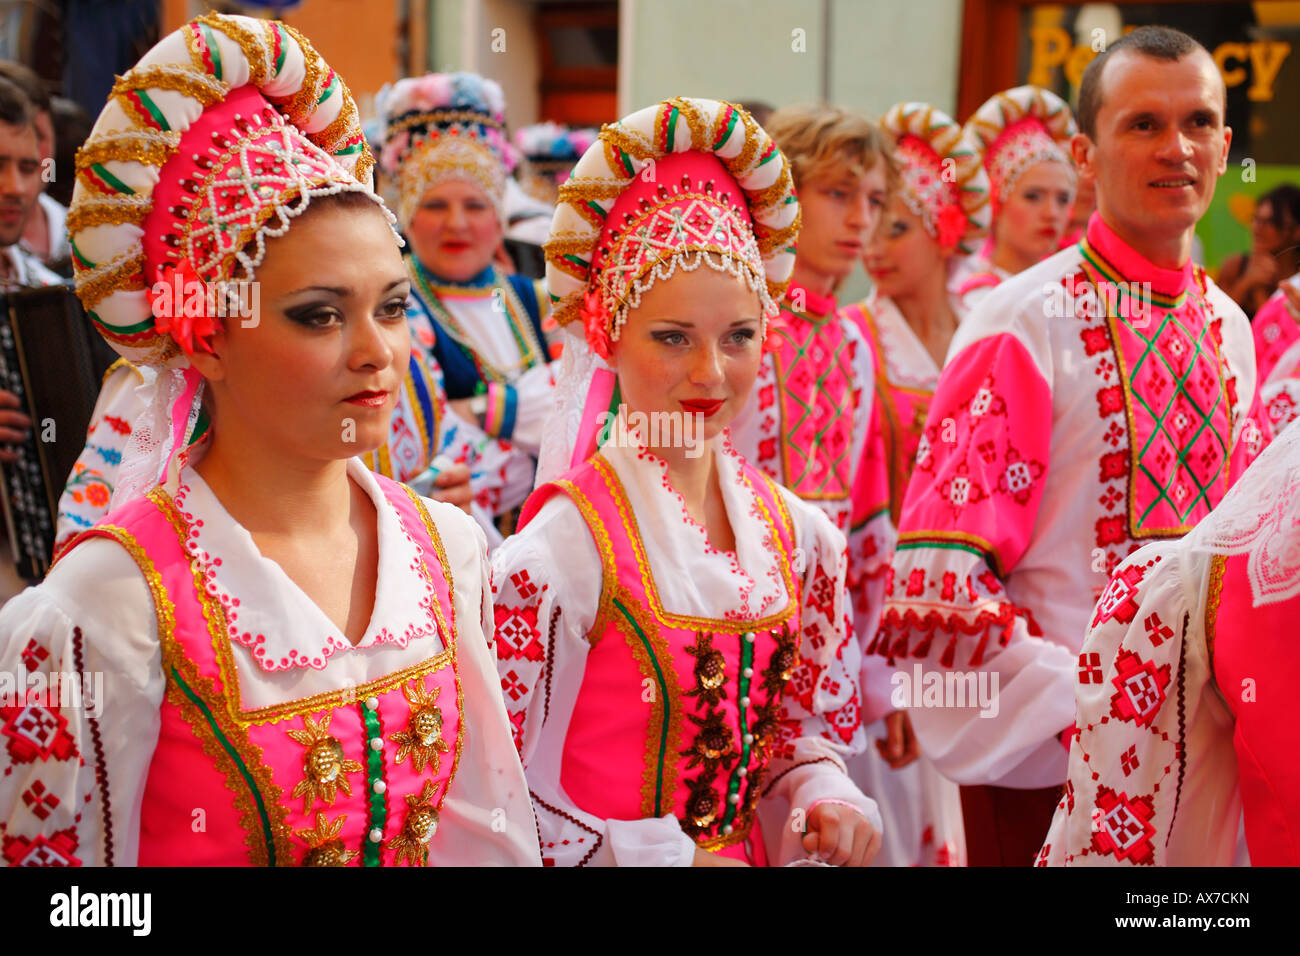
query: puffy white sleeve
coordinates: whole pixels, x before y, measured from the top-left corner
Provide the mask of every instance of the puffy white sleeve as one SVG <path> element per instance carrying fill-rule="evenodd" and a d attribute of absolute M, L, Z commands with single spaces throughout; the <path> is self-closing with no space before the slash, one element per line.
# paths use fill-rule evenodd
<path fill-rule="evenodd" d="M 164 683 L 154 606 L 142 574 L 128 554 L 112 541 L 95 539 L 78 546 L 53 568 L 45 582 L 14 597 L 0 613 L 0 810 L 0 850 L 6 865 L 135 865 L 138 857 L 140 810 L 149 767 L 157 743 Z"/>
<path fill-rule="evenodd" d="M 513 742 L 497 675 L 492 636 L 491 576 L 483 530 L 457 507 L 426 499 L 424 503 L 437 523 L 452 567 L 457 636 L 457 660 L 462 687 L 466 740 L 456 778 L 440 812 L 439 857 L 433 864 L 444 866 L 487 865 L 540 865 L 536 825 L 523 772 Z"/>
<path fill-rule="evenodd" d="M 1186 554 L 1175 541 L 1143 547 L 1118 567 L 1098 604 L 1078 662 L 1076 689 L 1077 723 L 1070 750 L 1067 786 L 1037 861 L 1039 865 L 1123 865 L 1225 866 L 1232 865 L 1241 809 L 1231 715 L 1215 686 L 1204 633 L 1210 556 Z"/>
<path fill-rule="evenodd" d="M 576 507 L 559 494 L 543 506 L 524 532 L 507 539 L 492 555 L 497 654 L 500 683 L 533 800 L 544 865 L 691 866 L 696 848 L 673 815 L 636 820 L 602 819 L 581 809 L 564 791 L 560 778 L 567 729 L 583 680 L 588 649 L 587 636 L 593 625 L 602 587 L 601 563 L 594 543 Z"/>
<path fill-rule="evenodd" d="M 800 581 L 803 599 L 800 661 L 786 689 L 781 714 L 781 729 L 775 741 L 760 812 L 769 854 L 778 866 L 808 856 L 802 845 L 802 822 L 815 804 L 829 799 L 850 803 L 883 833 L 883 824 L 876 802 L 863 794 L 848 776 L 845 758 L 866 748 L 858 682 L 862 655 L 849 618 L 845 586 L 847 561 L 845 539 L 824 513 L 782 490 L 798 531 L 797 544 L 805 558 Z"/>

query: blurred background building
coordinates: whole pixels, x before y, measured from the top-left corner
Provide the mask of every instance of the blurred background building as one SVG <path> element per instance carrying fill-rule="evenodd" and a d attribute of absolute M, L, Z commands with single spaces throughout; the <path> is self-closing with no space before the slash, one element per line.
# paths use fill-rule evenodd
<path fill-rule="evenodd" d="M 506 91 L 511 127 L 545 120 L 593 126 L 670 95 L 687 94 L 772 105 L 828 100 L 878 116 L 899 99 L 926 100 L 964 119 L 991 93 L 1026 81 L 1049 87 L 1072 101 L 1082 69 L 1105 41 L 1138 24 L 1165 23 L 1194 34 L 1215 55 L 1229 88 L 1229 121 L 1234 130 L 1232 163 L 1200 232 L 1211 269 L 1227 254 L 1247 248 L 1255 197 L 1282 180 L 1300 181 L 1300 132 L 1290 116 L 1300 102 L 1300 65 L 1294 48 L 1300 38 L 1300 3 L 1291 0 L 1061 4 L 1011 0 L 259 0 L 0 0 L 0 56 L 32 65 L 52 89 L 97 113 L 114 78 L 157 38 L 207 9 L 280 17 L 303 31 L 350 84 L 365 118 L 373 113 L 374 96 L 387 81 L 430 70 L 473 70 L 498 80 Z"/>

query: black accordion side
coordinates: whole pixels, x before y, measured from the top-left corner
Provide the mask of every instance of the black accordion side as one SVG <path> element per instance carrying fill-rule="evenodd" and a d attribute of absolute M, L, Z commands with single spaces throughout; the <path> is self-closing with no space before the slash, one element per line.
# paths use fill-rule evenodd
<path fill-rule="evenodd" d="M 0 463 L 0 489 L 7 534 L 18 574 L 32 582 L 45 576 L 52 561 L 59 498 L 86 439 L 89 424 L 104 374 L 117 356 L 91 324 L 75 295 L 67 286 L 12 291 L 0 296 L 0 387 L 17 394 L 32 424 L 28 440 L 12 446 L 19 456 L 15 463 Z"/>

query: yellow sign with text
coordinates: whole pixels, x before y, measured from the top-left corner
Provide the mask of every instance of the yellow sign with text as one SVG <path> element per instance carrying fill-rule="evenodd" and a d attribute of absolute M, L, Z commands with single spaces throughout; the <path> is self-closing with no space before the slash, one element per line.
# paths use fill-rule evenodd
<path fill-rule="evenodd" d="M 1229 41 L 1219 44 L 1211 52 L 1228 88 L 1232 88 L 1248 82 L 1247 97 L 1251 102 L 1268 102 L 1273 99 L 1275 82 L 1282 66 L 1291 53 L 1291 44 L 1281 41 L 1260 40 L 1247 42 Z M 1031 48 L 1030 68 L 1026 80 L 1027 84 L 1051 87 L 1051 70 L 1061 66 L 1069 83 L 1077 89 L 1085 69 L 1098 52 L 1092 44 L 1074 45 L 1070 33 L 1063 28 L 1052 26 L 1034 26 L 1029 29 Z"/>

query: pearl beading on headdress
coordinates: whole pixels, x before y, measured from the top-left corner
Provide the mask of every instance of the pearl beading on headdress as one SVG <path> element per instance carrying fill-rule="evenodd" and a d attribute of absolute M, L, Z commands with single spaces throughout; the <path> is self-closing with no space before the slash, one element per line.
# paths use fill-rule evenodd
<path fill-rule="evenodd" d="M 188 206 L 174 206 L 168 211 L 177 218 L 174 227 L 163 236 L 171 261 L 187 258 L 200 276 L 217 281 L 233 278 L 237 267 L 241 281 L 252 281 L 265 255 L 266 239 L 285 235 L 293 219 L 305 212 L 312 199 L 348 192 L 361 192 L 376 201 L 391 226 L 396 219 L 383 203 L 360 183 L 338 181 L 336 164 L 329 156 L 290 127 L 276 110 L 268 108 L 246 119 L 237 113 L 229 135 L 214 130 L 206 154 L 190 154 L 195 167 L 209 172 L 203 180 L 181 179 L 181 188 L 193 197 Z"/>
<path fill-rule="evenodd" d="M 1005 201 L 1020 174 L 1038 161 L 1063 162 L 1073 171 L 1073 163 L 1069 154 L 1069 142 L 1078 130 L 1068 103 L 1051 91 L 1027 85 L 999 92 L 984 103 L 966 123 L 965 130 L 980 151 L 998 203 Z"/>
<path fill-rule="evenodd" d="M 611 317 L 610 340 L 617 341 L 630 309 L 638 307 L 645 292 L 659 279 L 669 279 L 679 268 L 690 273 L 703 266 L 742 278 L 761 297 L 764 331 L 767 319 L 780 311 L 767 290 L 760 249 L 750 226 L 735 214 L 726 195 L 716 199 L 712 182 L 694 182 L 685 176 L 672 190 L 660 184 L 653 200 L 641 199 L 636 213 L 625 213 L 623 226 L 609 232 L 610 242 L 599 248 L 597 256 L 600 267 L 598 284 L 604 304 Z"/>

